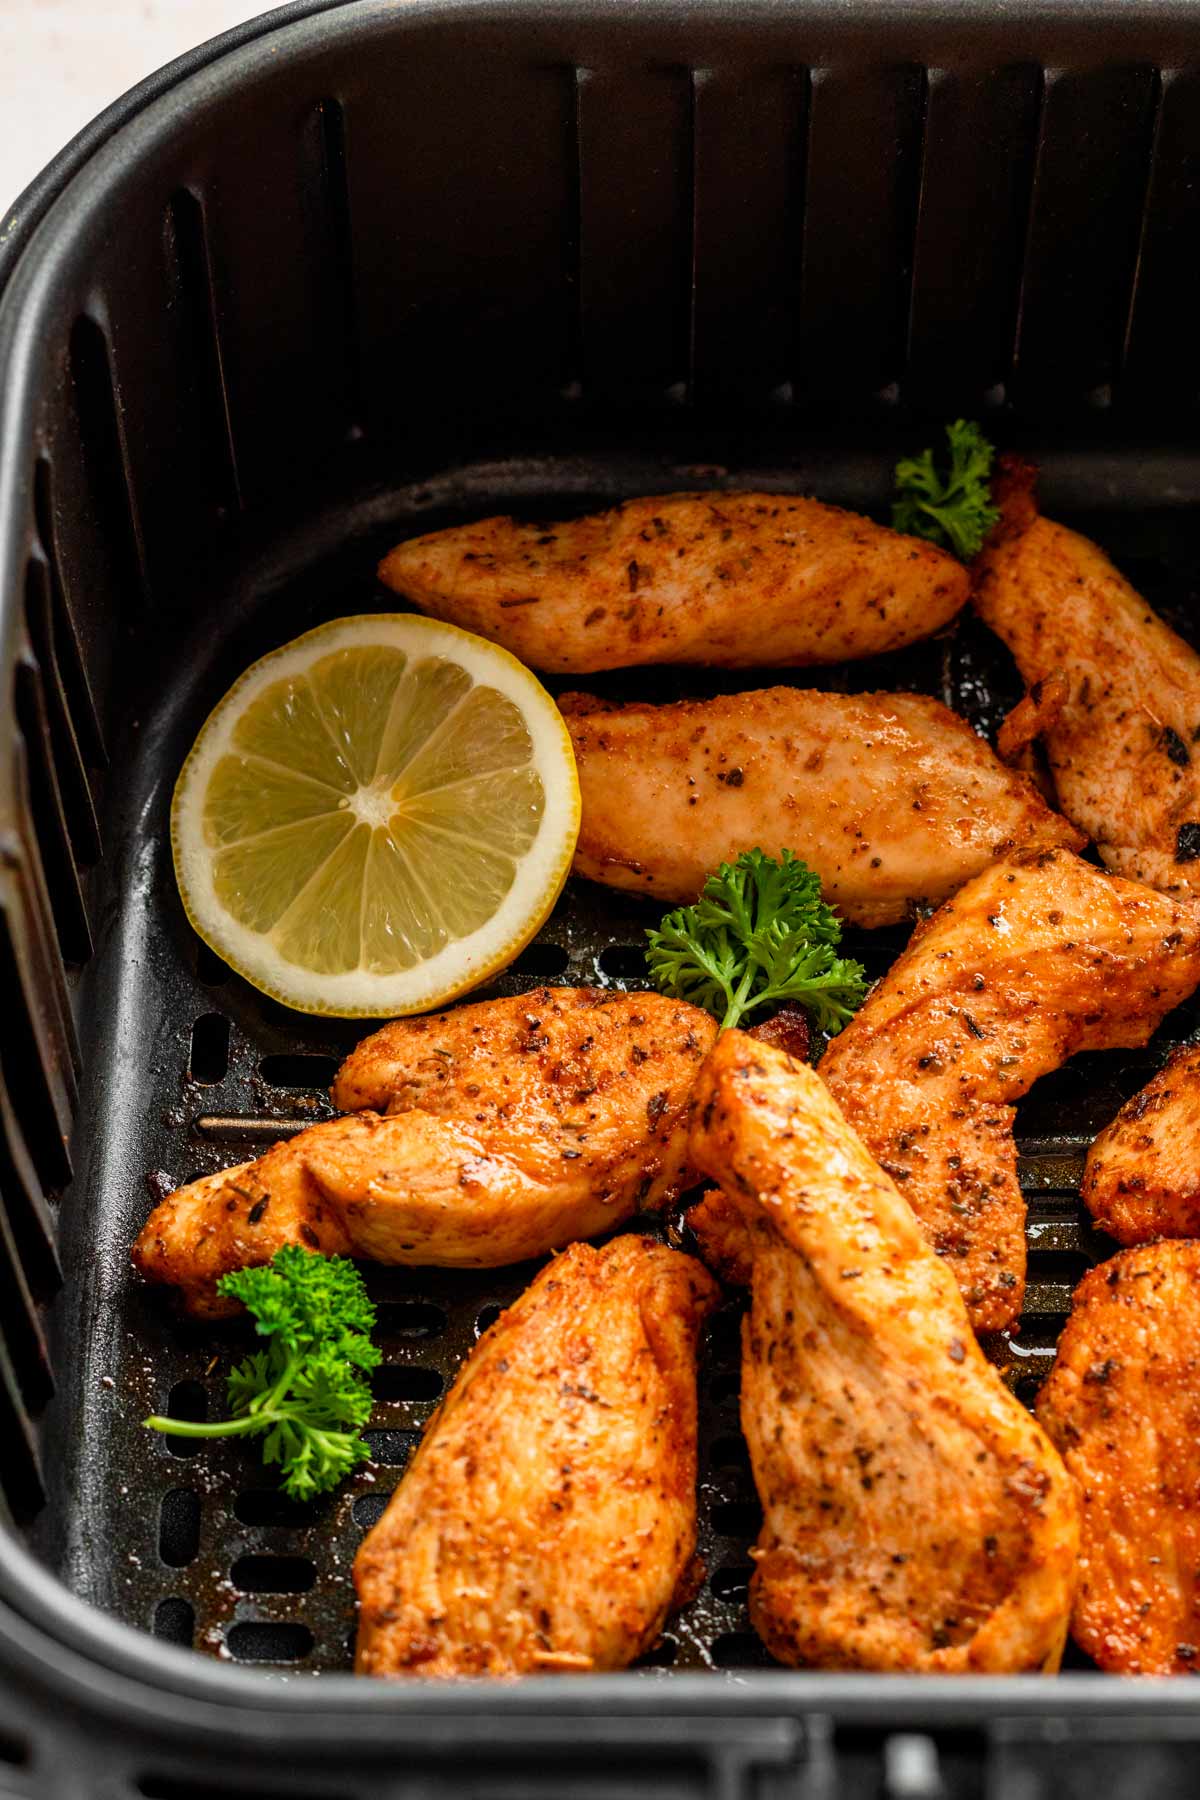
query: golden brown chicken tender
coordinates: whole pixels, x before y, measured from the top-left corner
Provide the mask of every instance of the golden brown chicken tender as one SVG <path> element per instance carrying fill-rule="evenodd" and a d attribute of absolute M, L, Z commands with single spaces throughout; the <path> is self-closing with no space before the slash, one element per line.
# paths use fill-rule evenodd
<path fill-rule="evenodd" d="M 360 1601 L 357 1669 L 376 1676 L 504 1675 L 622 1669 L 656 1642 L 670 1609 L 694 1591 L 696 1520 L 696 1341 L 718 1291 L 699 1263 L 649 1240 L 625 1235 L 600 1250 L 579 1243 L 548 1265 L 527 1291 L 483 1336 L 433 1420 L 388 1507 L 357 1553 L 354 1574 Z"/>
<path fill-rule="evenodd" d="M 1149 1084 L 1131 1099 L 1097 1138 L 1089 1151 L 1080 1192 L 1097 1225 L 1125 1246 L 1165 1237 L 1200 1237 L 1200 1051 L 1192 1045 L 1179 1050 Z"/>
<path fill-rule="evenodd" d="M 334 1083 L 334 1102 L 347 1109 L 373 1108 L 311 1127 L 251 1164 L 185 1186 L 156 1206 L 133 1249 L 134 1262 L 148 1279 L 181 1286 L 189 1310 L 218 1316 L 238 1309 L 215 1294 L 216 1279 L 233 1268 L 268 1261 L 286 1241 L 396 1264 L 487 1267 L 523 1260 L 615 1227 L 639 1208 L 661 1206 L 687 1184 L 686 1140 L 695 1072 L 717 1032 L 708 1013 L 657 994 L 629 994 L 586 988 L 545 988 L 514 998 L 476 1003 L 434 1016 L 401 1019 L 373 1034 L 350 1055 Z"/>
<path fill-rule="evenodd" d="M 426 612 L 491 639 L 537 669 L 576 673 L 654 663 L 683 663 L 735 667 L 830 663 L 894 650 L 938 630 L 966 603 L 967 572 L 946 552 L 810 498 L 752 493 L 710 493 L 632 499 L 606 512 L 552 526 L 496 517 L 401 543 L 380 563 L 380 579 Z"/>
<path fill-rule="evenodd" d="M 1056 1669 L 1062 1651 L 1074 1584 L 1078 1523 L 1074 1490 L 1052 1446 L 979 1351 L 955 1280 L 925 1241 L 908 1206 L 841 1115 L 817 1072 L 735 1031 L 723 1036 L 701 1070 L 692 1154 L 744 1214 L 752 1250 L 752 1301 L 743 1337 L 741 1418 L 765 1515 L 750 1590 L 751 1620 L 775 1657 L 799 1667 L 946 1672 Z"/>
<path fill-rule="evenodd" d="M 1040 725 L 1061 810 L 1095 841 L 1104 861 L 1113 871 L 1172 893 L 1200 891 L 1200 656 L 1159 618 L 1094 543 L 1038 514 L 1032 493 L 1032 470 L 1010 458 L 996 491 L 1002 502 L 1003 521 L 976 561 L 974 603 L 982 618 L 1007 643 L 1029 688 L 1039 690 Z"/>
<path fill-rule="evenodd" d="M 560 701 L 574 744 L 583 809 L 574 872 L 609 885 L 674 901 L 693 901 L 717 866 L 756 846 L 773 855 L 788 847 L 820 875 L 824 897 L 852 922 L 871 927 L 902 921 L 920 904 L 938 903 L 993 860 L 1016 849 L 1062 845 L 1081 849 L 1083 835 L 1049 808 L 1029 778 L 1006 769 L 980 737 L 938 700 L 914 694 L 845 695 L 780 687 L 677 704 L 612 706 L 575 694 Z"/>
<path fill-rule="evenodd" d="M 1106 1671 L 1129 1674 L 1195 1673 L 1200 1666 L 1200 1272 L 1200 1242 L 1164 1242 L 1124 1251 L 1088 1272 L 1077 1288 L 1051 1373 L 1038 1399 L 1037 1413 L 1078 1485 L 1082 1506 L 1080 1578 L 1072 1622 L 1074 1640 Z"/>
<path fill-rule="evenodd" d="M 930 1241 L 958 1277 L 976 1330 L 1000 1330 L 1020 1317 L 1026 1278 L 1025 1206 L 1018 1183 L 1013 1104 L 1041 1077 L 1083 1050 L 1144 1045 L 1167 1012 L 1187 997 L 1200 980 L 1200 906 L 1103 873 L 1063 849 L 998 862 L 967 885 L 914 934 L 908 948 L 822 1057 L 821 1072 L 847 1118 L 908 1200 Z"/>

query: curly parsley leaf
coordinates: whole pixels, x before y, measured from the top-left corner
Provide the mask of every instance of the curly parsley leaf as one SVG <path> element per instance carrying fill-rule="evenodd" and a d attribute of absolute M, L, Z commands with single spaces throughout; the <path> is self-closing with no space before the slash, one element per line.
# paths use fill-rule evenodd
<path fill-rule="evenodd" d="M 649 976 L 661 991 L 706 1009 L 720 1020 L 722 1030 L 738 1024 L 746 1015 L 766 1005 L 793 1000 L 809 1009 L 819 1027 L 833 1035 L 849 1020 L 866 995 L 865 971 L 860 963 L 834 954 L 841 937 L 841 922 L 821 896 L 819 877 L 786 849 L 776 861 L 756 847 L 708 878 L 698 902 L 667 914 L 656 929 L 647 931 Z"/>
<path fill-rule="evenodd" d="M 895 469 L 896 498 L 891 514 L 894 529 L 926 539 L 951 549 L 963 561 L 974 556 L 1001 515 L 992 503 L 990 481 L 995 452 L 978 425 L 959 419 L 945 428 L 949 451 L 949 469 L 943 472 L 935 466 L 933 449 L 927 449 L 919 456 L 899 461 Z"/>
<path fill-rule="evenodd" d="M 231 1418 L 210 1424 L 153 1416 L 144 1422 L 149 1429 L 190 1437 L 262 1436 L 263 1462 L 280 1466 L 284 1491 L 299 1501 L 330 1490 L 370 1454 L 359 1433 L 371 1412 L 371 1392 L 363 1376 L 379 1364 L 380 1352 L 368 1337 L 376 1316 L 359 1273 L 347 1259 L 321 1256 L 294 1244 L 282 1247 L 268 1265 L 235 1271 L 218 1281 L 219 1293 L 242 1302 L 268 1346 L 231 1369 L 226 1384 Z"/>

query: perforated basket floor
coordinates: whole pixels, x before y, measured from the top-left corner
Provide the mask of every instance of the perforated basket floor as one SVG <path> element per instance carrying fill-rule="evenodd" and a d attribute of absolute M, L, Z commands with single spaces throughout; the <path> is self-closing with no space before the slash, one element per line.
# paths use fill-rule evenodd
<path fill-rule="evenodd" d="M 170 869 L 165 820 L 173 779 L 190 739 L 230 678 L 257 653 L 329 616 L 395 605 L 371 576 L 378 551 L 401 536 L 500 509 L 558 517 L 616 494 L 700 484 L 697 470 L 606 460 L 467 470 L 309 525 L 303 540 L 244 545 L 206 580 L 213 617 L 199 617 L 191 639 L 143 646 L 145 708 L 132 714 L 119 760 L 120 791 L 95 982 L 84 998 L 104 1021 L 77 1137 L 81 1166 L 65 1222 L 69 1289 L 57 1321 L 59 1349 L 79 1372 L 52 1420 L 59 1488 L 42 1530 L 44 1547 L 79 1593 L 135 1625 L 210 1654 L 298 1675 L 349 1667 L 355 1621 L 350 1566 L 362 1534 L 379 1516 L 433 1408 L 481 1330 L 530 1280 L 533 1265 L 480 1273 L 367 1269 L 384 1356 L 368 1438 L 376 1461 L 332 1498 L 305 1508 L 281 1500 L 252 1447 L 171 1442 L 139 1428 L 153 1408 L 192 1418 L 221 1407 L 224 1372 L 245 1344 L 240 1332 L 179 1324 L 164 1296 L 141 1287 L 127 1265 L 128 1245 L 154 1200 L 177 1183 L 241 1159 L 330 1111 L 325 1090 L 341 1057 L 369 1026 L 303 1018 L 259 997 L 196 942 L 182 918 Z M 1020 1333 L 990 1348 L 1018 1395 L 1029 1402 L 1048 1368 L 1072 1288 L 1087 1266 L 1114 1248 L 1084 1225 L 1075 1187 L 1090 1137 L 1200 1021 L 1192 1006 L 1172 1016 L 1148 1051 L 1085 1056 L 1040 1084 L 1020 1108 L 1021 1177 L 1029 1203 L 1030 1282 Z M 643 1664 L 654 1670 L 767 1666 L 745 1613 L 748 1553 L 760 1519 L 738 1421 L 739 1298 L 731 1296 L 708 1330 L 701 1364 L 700 1545 L 708 1580 Z M 652 671 L 573 682 L 615 696 L 662 699 L 789 679 L 800 685 L 918 689 L 937 694 L 983 729 L 992 729 L 1021 689 L 1011 662 L 970 617 L 943 636 L 890 659 L 832 670 L 738 676 Z M 641 984 L 641 932 L 654 909 L 573 880 L 541 937 L 484 997 L 554 983 Z M 1190 629 L 1200 577 L 1200 527 L 1183 513 L 1146 510 L 1096 513 L 1081 520 L 1175 625 Z M 847 934 L 848 948 L 880 976 L 907 938 L 900 930 Z M 736 486 L 795 487 L 795 472 L 739 467 Z M 686 1242 L 674 1218 L 629 1223 Z"/>

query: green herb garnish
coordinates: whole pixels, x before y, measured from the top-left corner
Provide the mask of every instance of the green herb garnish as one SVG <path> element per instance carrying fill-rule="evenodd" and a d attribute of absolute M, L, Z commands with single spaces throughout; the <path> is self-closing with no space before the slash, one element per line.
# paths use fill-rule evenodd
<path fill-rule="evenodd" d="M 841 922 L 821 897 L 819 877 L 786 849 L 777 862 L 756 847 L 708 878 L 698 902 L 668 914 L 657 928 L 647 931 L 649 973 L 659 990 L 704 1008 L 720 1020 L 722 1031 L 739 1023 L 747 1014 L 769 1004 L 795 1000 L 811 1011 L 818 1027 L 833 1035 L 849 1020 L 866 995 L 865 971 L 860 963 L 834 954 L 841 937 Z"/>
<path fill-rule="evenodd" d="M 359 1273 L 346 1258 L 321 1256 L 294 1244 L 282 1247 L 268 1265 L 231 1272 L 217 1282 L 219 1294 L 242 1302 L 269 1346 L 238 1364 L 227 1377 L 227 1396 L 233 1418 L 211 1424 L 154 1416 L 143 1421 L 148 1428 L 193 1439 L 264 1435 L 263 1462 L 280 1464 L 284 1492 L 300 1501 L 331 1489 L 370 1453 L 358 1431 L 371 1415 L 372 1395 L 361 1374 L 379 1365 L 380 1353 L 368 1336 L 376 1316 Z"/>
<path fill-rule="evenodd" d="M 959 420 L 945 427 L 950 453 L 950 470 L 944 474 L 935 467 L 933 449 L 926 449 L 920 456 L 899 461 L 895 469 L 896 498 L 892 512 L 892 527 L 901 532 L 923 538 L 949 548 L 964 561 L 974 556 L 1001 515 L 992 503 L 989 483 L 995 452 L 977 424 Z"/>

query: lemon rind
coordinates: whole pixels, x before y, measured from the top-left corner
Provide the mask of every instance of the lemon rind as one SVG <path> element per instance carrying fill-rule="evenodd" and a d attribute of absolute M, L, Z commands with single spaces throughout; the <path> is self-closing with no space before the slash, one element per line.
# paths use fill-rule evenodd
<path fill-rule="evenodd" d="M 569 874 L 580 823 L 580 794 L 569 732 L 554 702 L 530 671 L 506 650 L 461 629 L 417 614 L 357 614 L 319 626 L 260 658 L 241 675 L 209 715 L 179 773 L 171 808 L 171 841 L 179 890 L 188 921 L 207 945 L 255 988 L 295 1011 L 344 1017 L 402 1016 L 428 1010 L 471 991 L 501 971 L 531 942 L 555 905 Z M 452 943 L 413 968 L 386 977 L 362 969 L 331 975 L 306 971 L 283 958 L 264 937 L 232 919 L 214 891 L 211 854 L 204 841 L 203 809 L 208 780 L 220 757 L 233 749 L 232 731 L 254 692 L 288 675 L 304 672 L 318 657 L 345 647 L 360 648 L 367 642 L 393 646 L 417 656 L 445 656 L 460 663 L 476 682 L 484 682 L 516 702 L 525 716 L 534 745 L 533 765 L 542 774 L 546 800 L 536 839 L 519 861 L 514 885 L 490 919 L 476 931 Z"/>

